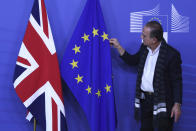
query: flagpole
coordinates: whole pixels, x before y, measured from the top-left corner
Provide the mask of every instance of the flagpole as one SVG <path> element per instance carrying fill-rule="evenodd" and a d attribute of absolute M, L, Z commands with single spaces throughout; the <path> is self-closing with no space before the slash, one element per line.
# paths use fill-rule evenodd
<path fill-rule="evenodd" d="M 34 131 L 36 131 L 36 119 L 34 117 Z"/>

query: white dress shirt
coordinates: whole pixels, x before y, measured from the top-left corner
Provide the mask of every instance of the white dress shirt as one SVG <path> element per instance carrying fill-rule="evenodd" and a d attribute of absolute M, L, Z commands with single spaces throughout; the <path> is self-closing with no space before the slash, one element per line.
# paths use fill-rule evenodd
<path fill-rule="evenodd" d="M 141 90 L 142 90 L 146 92 L 154 92 L 153 85 L 153 81 L 155 69 L 156 64 L 159 53 L 160 48 L 161 44 L 159 44 L 159 45 L 152 53 L 152 50 L 151 49 L 147 47 L 147 48 L 149 51 L 149 52 L 146 59 L 145 64 L 143 71 L 141 86 Z"/>

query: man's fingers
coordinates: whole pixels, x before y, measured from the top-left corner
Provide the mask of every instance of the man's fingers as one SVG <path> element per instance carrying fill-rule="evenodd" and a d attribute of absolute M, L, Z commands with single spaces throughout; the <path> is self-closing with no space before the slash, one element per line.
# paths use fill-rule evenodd
<path fill-rule="evenodd" d="M 179 119 L 181 114 L 181 110 L 179 106 L 180 105 L 175 104 L 172 109 L 171 112 L 171 118 L 175 117 L 174 118 L 174 122 L 177 122 Z"/>
<path fill-rule="evenodd" d="M 173 116 L 173 109 L 171 113 L 171 119 Z"/>
<path fill-rule="evenodd" d="M 178 116 L 176 112 L 174 119 L 175 117 L 175 122 L 179 121 L 178 120 Z"/>
<path fill-rule="evenodd" d="M 175 122 L 177 122 L 179 118 L 179 115 L 176 111 L 175 116 Z"/>
<path fill-rule="evenodd" d="M 179 120 L 181 113 L 182 112 L 177 112 L 175 115 L 175 122 L 177 122 Z"/>
<path fill-rule="evenodd" d="M 110 45 L 112 46 L 116 46 L 117 44 L 117 40 L 115 38 L 111 38 L 109 41 Z"/>
<path fill-rule="evenodd" d="M 111 39 L 109 40 L 110 44 L 113 44 L 114 40 L 115 39 Z"/>
<path fill-rule="evenodd" d="M 111 39 L 109 40 L 110 46 L 113 46 L 113 40 Z"/>
<path fill-rule="evenodd" d="M 111 37 L 110 42 L 114 42 L 118 40 L 114 39 L 116 38 L 112 38 Z"/>
<path fill-rule="evenodd" d="M 112 37 L 110 40 L 111 42 L 115 40 L 113 39 Z"/>

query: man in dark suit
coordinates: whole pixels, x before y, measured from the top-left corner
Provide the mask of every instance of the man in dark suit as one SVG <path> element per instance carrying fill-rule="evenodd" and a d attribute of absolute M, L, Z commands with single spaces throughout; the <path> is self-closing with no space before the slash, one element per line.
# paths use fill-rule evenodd
<path fill-rule="evenodd" d="M 114 38 L 110 39 L 110 44 L 117 48 L 121 58 L 129 65 L 134 65 L 138 67 L 138 73 L 136 85 L 135 106 L 135 117 L 137 120 L 141 119 L 141 126 L 140 131 L 154 131 L 155 127 L 160 131 L 172 131 L 173 127 L 173 121 L 177 122 L 181 114 L 182 92 L 182 77 L 181 60 L 180 53 L 175 49 L 166 43 L 163 37 L 163 30 L 161 24 L 155 21 L 150 21 L 144 26 L 143 31 L 141 37 L 143 42 L 139 50 L 135 55 L 131 55 L 125 51 L 120 44 L 117 39 Z"/>

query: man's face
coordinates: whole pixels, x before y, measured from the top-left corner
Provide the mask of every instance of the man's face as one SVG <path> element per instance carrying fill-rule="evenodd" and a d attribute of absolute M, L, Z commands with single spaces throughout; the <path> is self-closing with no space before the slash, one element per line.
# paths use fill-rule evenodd
<path fill-rule="evenodd" d="M 150 28 L 145 26 L 143 29 L 141 36 L 141 37 L 143 41 L 144 45 L 149 46 L 153 45 L 154 43 L 154 39 L 150 37 L 150 36 L 151 29 Z"/>

